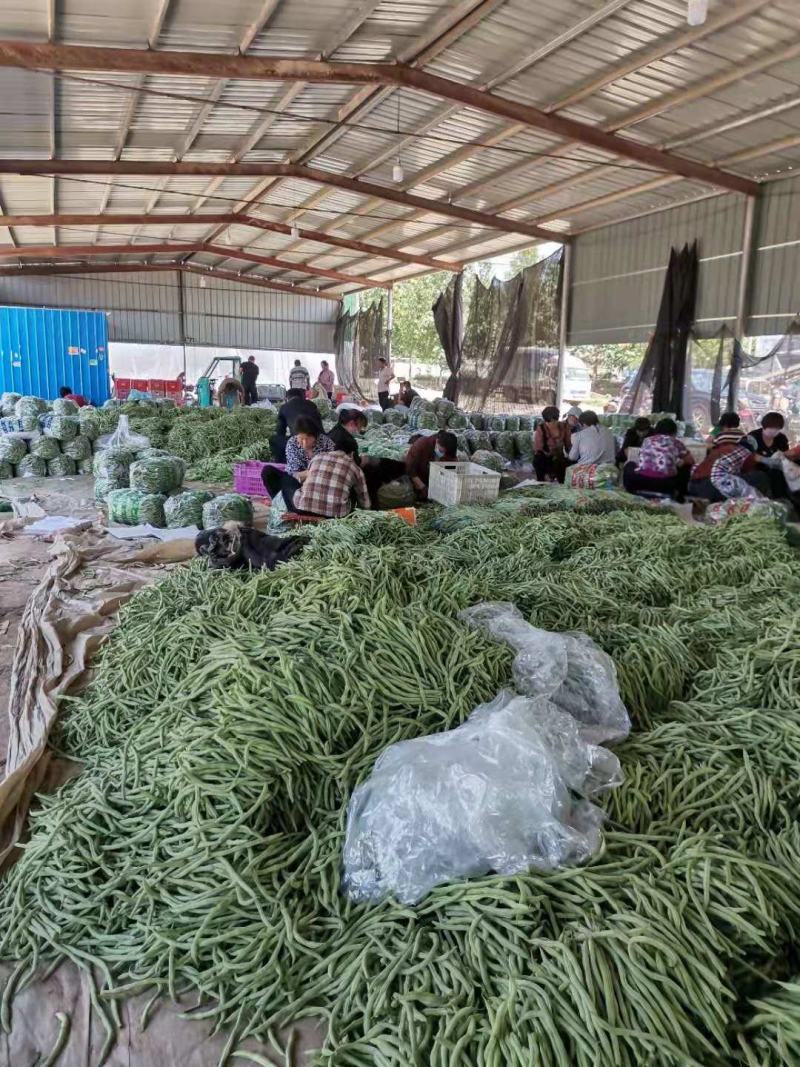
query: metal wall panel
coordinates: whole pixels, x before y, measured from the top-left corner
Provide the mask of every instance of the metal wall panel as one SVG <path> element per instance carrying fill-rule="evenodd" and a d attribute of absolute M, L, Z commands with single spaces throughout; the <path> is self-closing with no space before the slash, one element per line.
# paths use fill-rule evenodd
<path fill-rule="evenodd" d="M 138 274 L 0 277 L 0 304 L 96 309 L 106 313 L 110 341 L 156 344 L 190 344 L 290 351 L 332 353 L 334 327 L 339 305 L 333 301 L 270 291 L 259 288 L 166 271 L 162 273 Z M 185 339 L 182 335 L 180 312 L 180 280 L 183 284 Z"/>
<path fill-rule="evenodd" d="M 573 247 L 573 274 L 568 344 L 573 345 L 646 341 L 655 325 L 670 249 L 698 239 L 701 258 L 696 322 L 706 332 L 713 332 L 724 323 L 735 323 L 745 206 L 745 197 L 725 194 L 589 232 L 576 238 Z"/>
<path fill-rule="evenodd" d="M 0 391 L 10 391 L 52 399 L 58 396 L 60 387 L 65 385 L 98 406 L 110 396 L 106 316 L 102 313 L 60 309 L 0 306 Z"/>
<path fill-rule="evenodd" d="M 790 320 L 800 312 L 800 180 L 791 178 L 766 184 L 757 215 L 757 229 L 752 288 L 749 306 L 748 334 L 755 336 L 782 334 Z"/>

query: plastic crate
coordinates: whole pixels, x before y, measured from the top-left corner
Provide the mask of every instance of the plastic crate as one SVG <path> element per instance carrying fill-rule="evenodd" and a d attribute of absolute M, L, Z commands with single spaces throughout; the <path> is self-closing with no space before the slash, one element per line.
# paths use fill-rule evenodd
<path fill-rule="evenodd" d="M 285 465 L 252 460 L 236 463 L 233 470 L 234 476 L 234 491 L 249 496 L 270 497 L 262 478 L 262 472 L 264 468 L 269 466 L 281 471 L 285 471 Z"/>
<path fill-rule="evenodd" d="M 490 503 L 498 498 L 501 474 L 471 462 L 454 462 L 452 463 L 431 463 L 428 495 L 429 499 L 447 506 L 452 506 L 465 503 Z"/>

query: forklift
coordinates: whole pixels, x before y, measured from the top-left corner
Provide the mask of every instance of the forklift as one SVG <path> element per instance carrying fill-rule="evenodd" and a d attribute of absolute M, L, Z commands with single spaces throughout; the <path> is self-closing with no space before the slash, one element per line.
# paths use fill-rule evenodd
<path fill-rule="evenodd" d="M 196 393 L 198 406 L 203 407 L 213 406 L 215 402 L 220 406 L 230 409 L 240 406 L 243 402 L 244 394 L 239 377 L 240 365 L 240 357 L 214 357 L 203 375 L 198 378 L 196 386 Z M 231 364 L 230 371 L 217 382 L 218 370 L 222 364 Z"/>

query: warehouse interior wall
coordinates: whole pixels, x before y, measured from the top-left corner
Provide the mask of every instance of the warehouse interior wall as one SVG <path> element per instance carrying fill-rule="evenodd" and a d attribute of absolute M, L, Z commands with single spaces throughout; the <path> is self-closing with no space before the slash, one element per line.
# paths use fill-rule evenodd
<path fill-rule="evenodd" d="M 726 324 L 732 328 L 736 325 L 747 199 L 737 194 L 723 194 L 586 232 L 574 238 L 568 338 L 569 346 L 646 342 L 654 329 L 670 248 L 699 240 L 700 265 L 696 323 L 699 334 L 710 335 Z M 756 209 L 746 332 L 749 337 L 780 334 L 800 309 L 800 181 L 793 177 L 765 184 Z"/>
<path fill-rule="evenodd" d="M 0 277 L 0 304 L 45 307 L 102 310 L 107 314 L 110 342 L 164 345 L 222 346 L 267 351 L 332 353 L 333 331 L 340 304 L 336 301 L 280 292 L 193 275 L 168 271 L 149 273 Z"/>

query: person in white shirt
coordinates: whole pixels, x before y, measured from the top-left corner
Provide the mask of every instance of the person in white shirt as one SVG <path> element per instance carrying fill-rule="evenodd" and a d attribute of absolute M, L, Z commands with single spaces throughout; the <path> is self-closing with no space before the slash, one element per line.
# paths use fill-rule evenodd
<path fill-rule="evenodd" d="M 582 412 L 579 418 L 583 430 L 573 437 L 568 457 L 570 461 L 583 465 L 614 464 L 616 455 L 616 443 L 613 433 L 607 428 L 599 425 L 598 416 L 594 411 L 588 410 Z"/>
<path fill-rule="evenodd" d="M 308 371 L 301 363 L 299 359 L 296 359 L 289 375 L 289 389 L 300 389 L 304 392 L 309 389 L 310 381 L 310 376 Z"/>
<path fill-rule="evenodd" d="M 378 400 L 381 407 L 384 411 L 389 405 L 389 384 L 394 378 L 393 369 L 385 357 L 379 357 L 378 362 L 379 366 L 377 378 L 378 380 Z"/>

